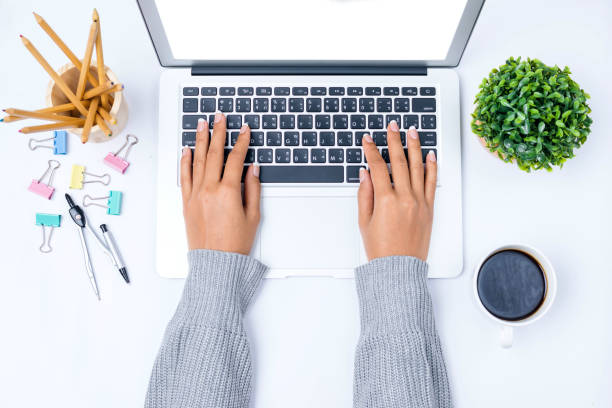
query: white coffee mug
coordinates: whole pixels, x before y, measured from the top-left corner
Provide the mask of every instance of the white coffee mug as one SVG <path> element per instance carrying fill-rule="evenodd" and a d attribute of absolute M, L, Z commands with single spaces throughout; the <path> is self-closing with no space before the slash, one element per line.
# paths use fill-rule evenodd
<path fill-rule="evenodd" d="M 542 317 L 550 308 L 555 298 L 557 290 L 557 278 L 553 266 L 548 259 L 538 250 L 528 245 L 522 244 L 516 244 L 512 245 L 508 245 L 498 248 L 484 256 L 476 267 L 473 280 L 473 290 L 476 301 L 480 309 L 489 317 L 493 320 L 501 324 L 500 342 L 502 347 L 507 348 L 512 347 L 513 339 L 513 328 L 527 325 L 536 321 Z M 478 289 L 477 284 L 480 271 L 484 263 L 493 255 L 504 250 L 515 250 L 523 252 L 529 255 L 540 264 L 543 271 L 546 282 L 546 289 L 542 303 L 537 310 L 525 318 L 515 321 L 509 321 L 501 319 L 495 316 L 488 311 L 483 304 L 478 293 Z"/>

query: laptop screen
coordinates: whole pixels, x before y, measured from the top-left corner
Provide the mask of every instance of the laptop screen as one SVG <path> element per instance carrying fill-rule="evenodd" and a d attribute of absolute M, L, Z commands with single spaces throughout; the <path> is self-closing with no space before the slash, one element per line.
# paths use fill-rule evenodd
<path fill-rule="evenodd" d="M 214 0 L 154 0 L 174 58 L 183 60 L 268 61 L 292 60 L 343 61 L 353 60 L 370 61 L 391 61 L 444 60 L 447 56 L 468 0 Z"/>

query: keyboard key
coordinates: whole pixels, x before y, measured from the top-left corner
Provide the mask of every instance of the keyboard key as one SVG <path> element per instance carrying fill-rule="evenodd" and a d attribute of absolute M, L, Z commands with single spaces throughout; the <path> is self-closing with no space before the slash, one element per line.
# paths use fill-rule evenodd
<path fill-rule="evenodd" d="M 196 132 L 182 132 L 182 146 L 187 146 L 194 147 L 195 145 L 196 136 Z"/>
<path fill-rule="evenodd" d="M 262 128 L 265 129 L 274 129 L 278 128 L 278 120 L 277 115 L 262 115 Z"/>
<path fill-rule="evenodd" d="M 255 149 L 248 149 L 247 152 L 245 159 L 245 163 L 254 163 L 255 161 Z"/>
<path fill-rule="evenodd" d="M 308 149 L 294 149 L 293 152 L 293 162 L 296 163 L 307 163 L 308 161 Z"/>
<path fill-rule="evenodd" d="M 194 113 L 198 112 L 198 99 L 196 98 L 187 98 L 183 99 L 183 112 L 188 113 Z"/>
<path fill-rule="evenodd" d="M 254 90 L 253 87 L 239 87 L 238 90 L 238 95 L 241 96 L 251 96 L 254 94 Z"/>
<path fill-rule="evenodd" d="M 243 112 L 247 113 L 251 111 L 251 99 L 249 98 L 237 98 L 236 101 L 236 112 Z"/>
<path fill-rule="evenodd" d="M 362 146 L 362 137 L 370 132 L 362 131 L 357 131 L 359 132 L 355 132 L 355 145 L 358 146 Z"/>
<path fill-rule="evenodd" d="M 231 146 L 234 146 L 236 143 L 238 139 L 240 133 L 238 131 L 234 131 L 230 133 L 232 134 L 231 135 L 230 140 Z"/>
<path fill-rule="evenodd" d="M 292 112 L 303 112 L 304 110 L 304 99 L 302 98 L 290 98 L 289 103 L 289 111 Z"/>
<path fill-rule="evenodd" d="M 435 129 L 436 127 L 436 116 L 434 115 L 422 115 L 421 118 L 421 128 L 424 129 Z"/>
<path fill-rule="evenodd" d="M 290 93 L 290 88 L 288 87 L 275 87 L 274 90 L 274 95 L 279 96 L 288 96 Z"/>
<path fill-rule="evenodd" d="M 327 94 L 326 89 L 325 87 L 312 87 L 310 90 L 311 95 L 316 96 L 324 96 Z"/>
<path fill-rule="evenodd" d="M 276 149 L 275 152 L 275 162 L 278 163 L 290 163 L 291 161 L 291 149 Z"/>
<path fill-rule="evenodd" d="M 420 90 L 420 95 L 423 96 L 434 96 L 436 95 L 436 91 L 435 87 L 421 87 Z"/>
<path fill-rule="evenodd" d="M 231 153 L 232 149 L 228 148 L 225 148 L 224 151 L 224 163 L 226 163 L 230 153 Z"/>
<path fill-rule="evenodd" d="M 358 149 L 352 148 L 354 149 L 347 149 L 346 154 L 347 155 L 346 159 L 347 163 L 361 163 L 362 159 L 362 149 Z"/>
<path fill-rule="evenodd" d="M 346 94 L 354 96 L 359 96 L 363 95 L 363 88 L 359 87 L 349 87 Z"/>
<path fill-rule="evenodd" d="M 335 133 L 330 131 L 325 131 L 327 132 L 320 132 L 319 137 L 319 145 L 322 146 L 334 146 L 335 142 Z"/>
<path fill-rule="evenodd" d="M 403 118 L 403 127 L 404 129 L 408 129 L 412 126 L 413 126 L 418 129 L 419 127 L 418 115 L 404 115 Z"/>
<path fill-rule="evenodd" d="M 269 108 L 269 99 L 267 98 L 255 98 L 253 101 L 253 111 L 256 112 L 268 112 Z"/>
<path fill-rule="evenodd" d="M 376 146 L 387 146 L 387 132 L 377 131 L 378 132 L 373 132 L 372 136 Z"/>
<path fill-rule="evenodd" d="M 217 94 L 217 88 L 215 87 L 202 87 L 201 90 L 201 95 L 204 96 L 216 96 Z"/>
<path fill-rule="evenodd" d="M 288 132 L 284 132 L 284 138 L 285 146 L 298 146 L 299 144 L 299 132 L 289 131 Z"/>
<path fill-rule="evenodd" d="M 381 88 L 379 87 L 366 87 L 365 92 L 366 95 L 373 96 L 380 96 L 381 94 Z"/>
<path fill-rule="evenodd" d="M 313 127 L 313 116 L 311 115 L 298 115 L 297 117 L 298 125 L 298 129 L 312 129 Z"/>
<path fill-rule="evenodd" d="M 328 153 L 329 157 L 329 163 L 343 163 L 344 161 L 344 149 L 329 149 Z"/>
<path fill-rule="evenodd" d="M 303 96 L 308 95 L 308 88 L 306 87 L 294 87 L 292 90 L 292 92 L 294 96 Z"/>
<path fill-rule="evenodd" d="M 421 146 L 434 146 L 438 143 L 437 142 L 436 132 L 433 132 L 429 131 L 427 132 L 418 132 Z"/>
<path fill-rule="evenodd" d="M 366 116 L 364 115 L 351 115 L 350 117 L 351 125 L 351 129 L 365 129 L 366 127 Z"/>
<path fill-rule="evenodd" d="M 309 112 L 321 112 L 322 102 L 321 98 L 308 98 L 306 104 L 306 111 Z"/>
<path fill-rule="evenodd" d="M 402 125 L 401 115 L 386 115 L 385 120 L 385 129 L 386 129 L 391 121 L 395 120 L 398 125 L 398 127 L 401 127 Z"/>
<path fill-rule="evenodd" d="M 200 111 L 203 112 L 215 112 L 216 110 L 216 100 L 213 98 L 202 98 L 200 101 Z"/>
<path fill-rule="evenodd" d="M 356 112 L 357 110 L 357 99 L 355 98 L 343 98 L 342 101 L 342 111 L 345 112 Z"/>
<path fill-rule="evenodd" d="M 348 115 L 333 115 L 333 128 L 336 129 L 348 129 L 349 127 L 348 119 Z"/>
<path fill-rule="evenodd" d="M 315 118 L 315 125 L 316 129 L 330 129 L 330 115 L 316 115 Z"/>
<path fill-rule="evenodd" d="M 410 99 L 408 98 L 396 98 L 394 101 L 394 108 L 395 112 L 410 112 Z"/>
<path fill-rule="evenodd" d="M 377 101 L 377 111 L 380 112 L 391 112 L 392 110 L 392 102 L 391 98 L 378 98 Z"/>
<path fill-rule="evenodd" d="M 261 96 L 268 96 L 272 95 L 272 88 L 270 87 L 257 87 L 256 90 L 256 95 Z"/>
<path fill-rule="evenodd" d="M 239 129 L 242 125 L 242 116 L 240 115 L 228 115 L 227 118 L 227 128 L 230 129 Z"/>
<path fill-rule="evenodd" d="M 209 128 L 211 129 L 215 128 L 214 127 L 215 114 L 211 114 L 208 116 L 208 120 Z M 204 117 L 205 119 L 207 118 L 205 117 Z"/>
<path fill-rule="evenodd" d="M 339 110 L 339 99 L 337 98 L 325 98 L 324 105 L 324 111 L 327 112 L 338 112 Z"/>
<path fill-rule="evenodd" d="M 368 115 L 368 128 L 371 129 L 383 129 L 383 115 Z"/>
<path fill-rule="evenodd" d="M 188 130 L 195 130 L 197 127 L 197 123 L 199 118 L 207 119 L 208 118 L 204 115 L 183 115 L 182 122 L 182 128 Z"/>
<path fill-rule="evenodd" d="M 252 131 L 251 133 L 250 146 L 263 146 L 264 144 L 264 133 L 260 131 Z"/>
<path fill-rule="evenodd" d="M 286 99 L 282 98 L 272 98 L 272 107 L 271 111 L 274 112 L 286 112 Z"/>
<path fill-rule="evenodd" d="M 260 166 L 260 181 L 264 183 L 342 183 L 344 180 L 344 166 L 339 165 L 329 166 L 296 166 L 292 165 L 288 166 L 275 165 L 273 166 Z"/>
<path fill-rule="evenodd" d="M 374 112 L 374 99 L 372 98 L 360 98 L 359 101 L 359 111 L 362 112 Z"/>
<path fill-rule="evenodd" d="M 311 162 L 314 163 L 325 163 L 326 161 L 326 149 L 311 149 Z"/>
<path fill-rule="evenodd" d="M 347 166 L 346 169 L 346 181 L 349 183 L 358 183 L 360 182 L 359 175 L 360 169 L 363 167 L 359 166 Z"/>
<path fill-rule="evenodd" d="M 315 132 L 302 132 L 302 145 L 305 146 L 316 146 L 317 144 L 317 133 Z"/>
<path fill-rule="evenodd" d="M 413 98 L 412 103 L 412 108 L 413 112 L 436 112 L 436 98 Z"/>
<path fill-rule="evenodd" d="M 219 93 L 222 96 L 234 96 L 236 91 L 234 87 L 221 87 Z"/>
<path fill-rule="evenodd" d="M 336 96 L 341 96 L 345 94 L 345 89 L 342 87 L 330 87 L 329 90 L 329 95 Z"/>
<path fill-rule="evenodd" d="M 186 96 L 198 96 L 199 94 L 199 89 L 196 87 L 187 87 L 183 88 L 183 95 Z"/>
<path fill-rule="evenodd" d="M 272 163 L 273 159 L 273 149 L 269 149 L 266 148 L 262 149 L 257 149 L 257 159 L 258 163 Z"/>
<path fill-rule="evenodd" d="M 437 150 L 435 149 L 422 149 L 422 159 L 424 164 L 426 161 L 426 157 L 429 152 L 432 151 L 434 152 L 434 154 L 436 157 L 437 159 Z"/>
<path fill-rule="evenodd" d="M 341 132 L 337 132 L 337 142 L 338 146 L 352 146 L 353 142 L 353 139 L 352 132 L 342 131 Z"/>
<path fill-rule="evenodd" d="M 295 116 L 293 115 L 280 115 L 280 128 L 283 129 L 294 129 L 295 127 Z"/>
<path fill-rule="evenodd" d="M 231 98 L 220 98 L 218 101 L 218 109 L 222 112 L 233 112 L 233 99 Z"/>
<path fill-rule="evenodd" d="M 282 136 L 281 132 L 277 131 L 272 131 L 274 132 L 267 132 L 266 135 L 266 145 L 269 146 L 281 146 L 282 144 Z"/>
<path fill-rule="evenodd" d="M 383 90 L 383 94 L 387 96 L 395 96 L 399 95 L 399 87 L 384 87 Z"/>
<path fill-rule="evenodd" d="M 245 115 L 244 118 L 244 123 L 250 125 L 248 126 L 252 129 L 259 129 L 260 127 L 260 116 L 258 115 Z"/>
<path fill-rule="evenodd" d="M 417 88 L 415 87 L 402 87 L 402 95 L 405 96 L 416 96 L 417 94 Z"/>
<path fill-rule="evenodd" d="M 381 150 L 381 155 L 383 159 L 386 163 L 390 163 L 390 161 L 389 150 L 385 148 Z"/>

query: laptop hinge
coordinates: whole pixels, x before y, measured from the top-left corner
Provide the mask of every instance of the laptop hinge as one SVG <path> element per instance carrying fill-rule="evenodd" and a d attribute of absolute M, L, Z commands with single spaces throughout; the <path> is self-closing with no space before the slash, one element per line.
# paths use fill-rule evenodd
<path fill-rule="evenodd" d="M 232 66 L 194 66 L 191 72 L 193 76 L 210 75 L 427 75 L 427 68 L 414 66 L 410 67 L 376 66 L 367 67 L 351 66 L 321 66 L 317 67 L 281 66 L 260 66 L 256 67 L 252 66 L 248 67 Z"/>

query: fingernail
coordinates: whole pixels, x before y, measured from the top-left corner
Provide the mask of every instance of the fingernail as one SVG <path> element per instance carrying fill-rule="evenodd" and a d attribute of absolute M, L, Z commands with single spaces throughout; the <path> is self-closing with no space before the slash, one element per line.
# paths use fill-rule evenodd
<path fill-rule="evenodd" d="M 203 131 L 205 127 L 206 121 L 205 119 L 199 117 L 197 127 L 197 131 Z"/>
<path fill-rule="evenodd" d="M 409 129 L 409 134 L 412 139 L 417 139 L 418 137 L 418 132 L 417 134 L 415 126 L 410 126 Z"/>
<path fill-rule="evenodd" d="M 182 152 L 183 157 L 185 155 L 186 155 L 189 150 L 189 147 L 183 147 Z"/>
<path fill-rule="evenodd" d="M 215 115 L 215 118 L 214 123 L 218 123 L 221 122 L 222 118 L 223 118 L 223 114 L 219 111 L 217 111 Z"/>
<path fill-rule="evenodd" d="M 252 172 L 254 176 L 258 178 L 260 173 L 260 169 L 258 165 L 257 164 L 253 164 Z"/>
<path fill-rule="evenodd" d="M 431 161 L 432 162 L 436 162 L 437 159 L 435 154 L 433 150 L 430 150 L 427 155 L 427 160 Z"/>
<path fill-rule="evenodd" d="M 359 179 L 361 183 L 364 180 L 365 176 L 365 170 L 364 168 L 360 168 L 359 171 Z"/>
<path fill-rule="evenodd" d="M 389 122 L 389 126 L 391 130 L 396 132 L 400 130 L 399 129 L 397 122 L 394 120 L 393 120 Z"/>
<path fill-rule="evenodd" d="M 373 141 L 372 137 L 368 134 L 367 134 L 363 136 L 363 138 L 366 142 L 371 143 L 373 143 Z"/>
<path fill-rule="evenodd" d="M 242 134 L 246 132 L 249 128 L 249 126 L 246 122 L 245 125 L 244 123 L 240 129 L 240 134 Z"/>

